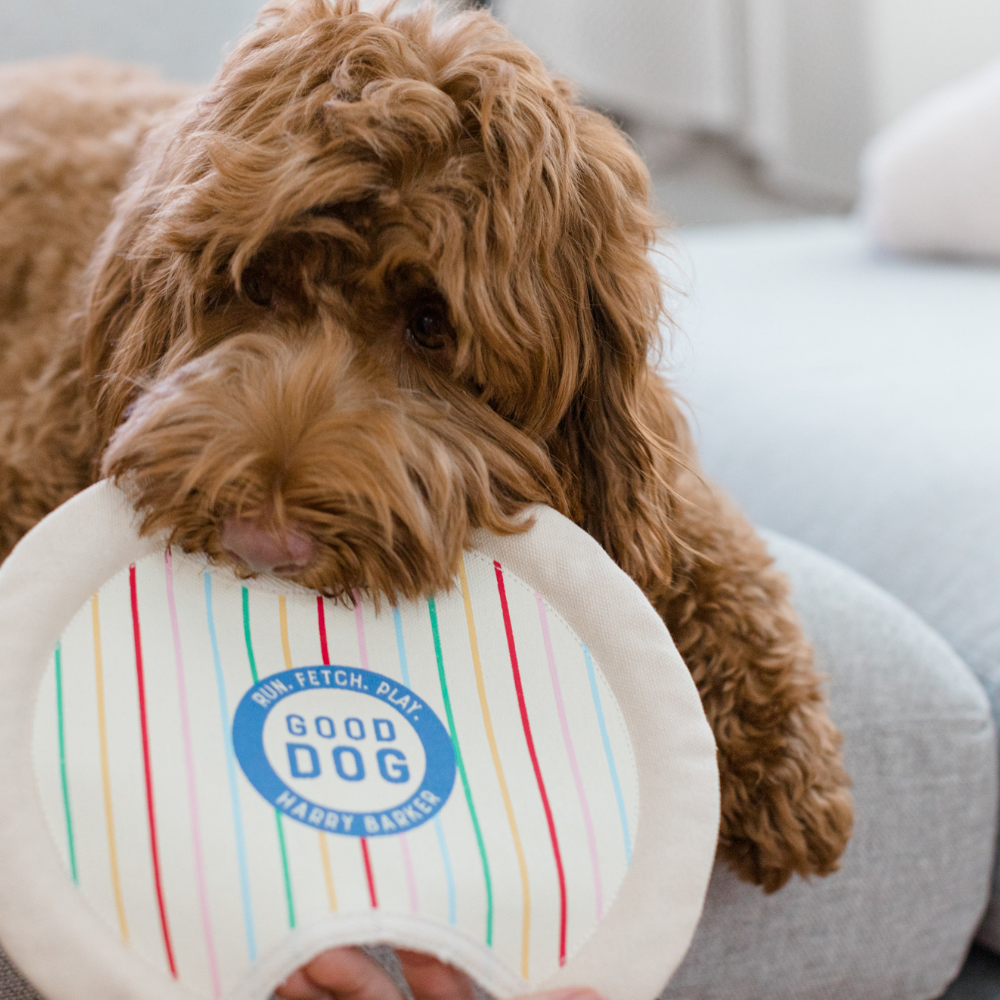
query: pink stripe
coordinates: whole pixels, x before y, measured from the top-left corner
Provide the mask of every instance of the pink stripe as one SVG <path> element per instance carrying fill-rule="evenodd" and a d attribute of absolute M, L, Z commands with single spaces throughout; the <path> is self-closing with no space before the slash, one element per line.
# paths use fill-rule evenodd
<path fill-rule="evenodd" d="M 359 646 L 361 665 L 363 669 L 367 671 L 369 669 L 366 644 L 365 632 L 360 595 L 358 591 L 354 591 L 356 629 Z"/>
<path fill-rule="evenodd" d="M 169 548 L 165 551 L 165 564 L 168 606 L 172 629 L 187 777 L 189 807 L 191 816 L 191 833 L 194 856 L 199 904 L 214 995 L 220 998 L 222 991 L 208 904 L 208 897 L 200 831 L 200 817 L 197 798 L 195 771 L 181 641 L 175 599 L 171 552 Z"/>
<path fill-rule="evenodd" d="M 407 881 L 408 893 L 411 912 L 415 914 L 418 913 L 419 908 L 415 873 L 406 834 L 404 833 L 399 835 L 399 841 L 401 849 Z"/>
<path fill-rule="evenodd" d="M 409 848 L 406 833 L 400 833 L 398 839 L 400 844 L 407 884 L 410 907 L 413 913 L 418 913 L 418 899 L 415 872 Z M 358 591 L 354 591 L 356 628 L 362 669 L 369 670 L 363 614 L 360 595 Z M 376 905 L 367 846 L 363 838 L 362 843 L 371 888 L 372 906 Z"/>
<path fill-rule="evenodd" d="M 601 921 L 603 914 L 603 893 L 596 839 L 592 819 L 568 725 L 561 688 L 557 674 L 544 600 L 541 594 L 535 593 L 542 629 L 543 637 L 561 730 L 568 755 L 582 813 L 592 864 L 595 892 L 597 920 Z"/>

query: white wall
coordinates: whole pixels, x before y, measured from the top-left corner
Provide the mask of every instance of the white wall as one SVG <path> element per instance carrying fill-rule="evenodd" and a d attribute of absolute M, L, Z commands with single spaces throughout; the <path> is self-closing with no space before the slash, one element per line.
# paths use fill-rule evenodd
<path fill-rule="evenodd" d="M 517 35 L 538 51 L 555 70 L 574 79 L 594 101 L 625 112 L 668 123 L 685 123 L 722 130 L 734 127 L 739 117 L 739 67 L 733 55 L 738 44 L 735 0 L 500 0 L 499 13 Z"/>
<path fill-rule="evenodd" d="M 856 192 L 856 159 L 873 132 L 925 95 L 1000 56 L 1000 0 L 502 0 L 500 10 L 515 32 L 543 53 L 554 67 L 577 79 L 592 98 L 626 114 L 674 125 L 726 132 L 740 138 L 759 157 L 774 184 L 803 193 L 848 199 Z"/>
<path fill-rule="evenodd" d="M 871 135 L 928 94 L 1000 57 L 1000 0 L 745 0 L 748 15 L 750 115 L 746 134 L 774 183 L 787 188 L 848 198 L 857 191 L 857 159 Z"/>
<path fill-rule="evenodd" d="M 870 73 L 864 0 L 746 0 L 748 114 L 741 135 L 747 146 L 759 156 L 773 184 L 803 194 L 849 199 L 855 190 L 857 158 L 870 132 Z"/>
<path fill-rule="evenodd" d="M 220 63 L 223 54 L 254 19 L 264 0 L 0 0 L 0 62 L 81 52 L 155 66 L 170 78 L 194 81 L 208 81 Z"/>
<path fill-rule="evenodd" d="M 975 70 L 989 61 L 1000 58 L 1000 0 L 868 0 L 867 25 L 873 89 L 872 122 L 876 128 L 893 119 L 929 92 Z"/>
<path fill-rule="evenodd" d="M 576 79 L 593 99 L 614 109 L 655 122 L 713 130 L 740 136 L 761 158 L 776 184 L 846 197 L 854 190 L 856 158 L 869 134 L 929 92 L 1000 56 L 1000 0 L 497 0 L 501 15 L 558 70 Z M 172 78 L 200 81 L 210 78 L 228 47 L 253 20 L 261 0 L 0 0 L 0 61 L 81 52 L 153 65 Z"/>

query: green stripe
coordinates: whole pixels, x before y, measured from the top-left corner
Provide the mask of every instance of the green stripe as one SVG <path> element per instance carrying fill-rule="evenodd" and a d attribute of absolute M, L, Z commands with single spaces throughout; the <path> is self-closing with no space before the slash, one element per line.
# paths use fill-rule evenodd
<path fill-rule="evenodd" d="M 439 679 L 456 760 L 478 845 L 484 876 L 487 900 L 486 945 L 492 947 L 493 923 L 493 898 L 490 871 L 481 829 L 473 802 L 471 791 L 458 740 L 446 679 L 434 596 L 430 595 L 427 599 L 430 615 Z"/>
<path fill-rule="evenodd" d="M 281 812 L 276 809 L 275 814 L 276 822 L 281 854 L 284 880 L 289 928 L 293 930 L 296 925 L 294 902 L 293 898 L 288 860 L 286 849 Z"/>
<path fill-rule="evenodd" d="M 283 829 L 281 810 L 275 809 L 275 815 L 282 865 L 289 927 L 294 928 L 296 924 L 294 901 L 286 846 Z M 245 643 L 251 672 L 254 684 L 258 683 L 258 676 L 250 629 L 249 600 L 249 593 L 247 587 L 242 587 L 242 605 Z"/>
<path fill-rule="evenodd" d="M 57 643 L 55 651 L 55 668 L 58 726 L 59 751 L 62 793 L 71 872 L 74 883 L 78 883 L 74 837 L 69 797 L 65 746 L 62 677 L 61 650 L 61 643 Z"/>
<path fill-rule="evenodd" d="M 245 641 L 253 681 L 256 685 L 259 681 L 253 649 L 250 627 L 249 606 L 249 595 L 247 587 L 242 587 L 242 600 L 243 618 Z"/>

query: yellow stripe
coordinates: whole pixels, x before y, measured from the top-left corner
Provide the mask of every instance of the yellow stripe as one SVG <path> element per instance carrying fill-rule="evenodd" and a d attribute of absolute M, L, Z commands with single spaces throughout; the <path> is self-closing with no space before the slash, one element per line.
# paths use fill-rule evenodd
<path fill-rule="evenodd" d="M 318 832 L 319 846 L 329 907 L 332 912 L 337 910 L 337 899 L 333 879 L 332 868 L 325 836 L 323 832 Z M 286 669 L 293 670 L 293 664 L 290 648 L 287 613 L 287 603 L 285 595 L 279 595 L 279 620 L 282 646 Z"/>
<path fill-rule="evenodd" d="M 102 655 L 98 594 L 94 593 L 91 600 L 99 735 L 103 785 L 103 791 L 112 882 L 121 937 L 125 943 L 129 943 L 129 935 L 120 880 L 114 822 L 107 738 Z"/>
<path fill-rule="evenodd" d="M 519 834 L 512 803 L 498 751 L 487 700 L 481 664 L 471 599 L 463 557 L 460 561 L 459 570 L 470 644 L 483 720 L 516 851 L 522 888 L 522 918 L 521 975 L 525 980 L 529 979 L 530 917 L 530 889 L 524 849 Z"/>
<path fill-rule="evenodd" d="M 318 834 L 329 908 L 332 912 L 337 910 L 337 902 L 332 873 L 332 869 L 326 841 L 326 835 L 321 832 Z"/>
<path fill-rule="evenodd" d="M 285 595 L 279 595 L 279 614 L 281 637 L 283 651 L 285 663 L 285 668 L 289 670 L 293 669 L 293 664 L 290 650 L 287 615 L 287 604 Z"/>

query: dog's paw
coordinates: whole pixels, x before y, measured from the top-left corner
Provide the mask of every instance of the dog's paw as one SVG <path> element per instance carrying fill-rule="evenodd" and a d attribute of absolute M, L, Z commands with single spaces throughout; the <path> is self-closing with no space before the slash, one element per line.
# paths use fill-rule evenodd
<path fill-rule="evenodd" d="M 718 855 L 744 880 L 760 885 L 768 894 L 781 888 L 793 874 L 824 876 L 836 871 L 853 829 L 853 806 L 848 777 L 842 766 L 839 751 L 839 736 L 825 715 L 817 710 L 808 721 L 812 739 L 790 741 L 781 752 L 750 767 L 723 771 L 723 801 Z"/>

